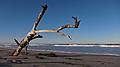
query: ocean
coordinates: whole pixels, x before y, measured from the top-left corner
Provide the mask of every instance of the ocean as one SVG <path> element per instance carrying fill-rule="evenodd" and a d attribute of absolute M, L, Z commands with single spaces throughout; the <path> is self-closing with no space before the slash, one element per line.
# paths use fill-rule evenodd
<path fill-rule="evenodd" d="M 57 52 L 72 53 L 88 54 L 105 55 L 113 55 L 120 56 L 120 45 L 57 45 L 53 44 L 55 45 L 51 45 L 41 44 L 43 45 L 35 44 L 30 44 L 28 47 L 29 50 L 40 51 L 48 51 Z M 18 47 L 14 45 L 0 45 L 0 47 L 8 48 L 12 49 Z M 30 46 L 31 45 L 33 46 Z"/>

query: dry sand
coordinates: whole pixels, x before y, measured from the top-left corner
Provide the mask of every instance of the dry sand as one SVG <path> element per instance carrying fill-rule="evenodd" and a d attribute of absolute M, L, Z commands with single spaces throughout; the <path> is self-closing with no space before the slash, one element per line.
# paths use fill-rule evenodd
<path fill-rule="evenodd" d="M 29 51 L 29 54 L 27 55 L 26 56 L 24 52 L 22 52 L 20 56 L 15 57 L 11 56 L 9 56 L 10 52 L 14 51 L 13 50 L 0 48 L 0 67 L 120 67 L 120 56 L 116 56 L 100 55 L 91 55 L 83 54 L 85 55 L 81 54 L 65 53 L 51 52 L 53 53 L 49 52 L 43 52 L 33 51 Z"/>

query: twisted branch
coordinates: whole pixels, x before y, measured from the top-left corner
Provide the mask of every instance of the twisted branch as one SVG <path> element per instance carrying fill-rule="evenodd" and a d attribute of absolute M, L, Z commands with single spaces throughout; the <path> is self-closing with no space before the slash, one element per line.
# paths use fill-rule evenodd
<path fill-rule="evenodd" d="M 59 32 L 62 30 L 66 28 L 78 28 L 80 22 L 81 21 L 76 18 L 78 17 L 72 17 L 74 20 L 74 24 L 73 25 L 69 24 L 63 25 L 65 26 L 60 26 L 59 28 L 51 30 L 35 30 L 35 33 L 48 32 L 53 32 L 56 33 L 54 32 L 61 34 L 62 36 L 69 37 L 71 39 L 70 35 L 67 35 L 62 32 Z"/>
<path fill-rule="evenodd" d="M 28 45 L 31 40 L 38 38 L 42 38 L 42 36 L 41 35 L 37 35 L 38 33 L 45 32 L 53 32 L 58 33 L 63 36 L 68 37 L 71 39 L 70 35 L 67 35 L 62 32 L 59 32 L 62 30 L 66 28 L 78 28 L 80 21 L 76 18 L 78 17 L 72 17 L 74 20 L 74 24 L 73 25 L 69 24 L 67 24 L 56 29 L 52 30 L 36 30 L 36 28 L 40 21 L 42 17 L 47 9 L 48 5 L 47 7 L 47 4 L 46 4 L 42 6 L 42 9 L 37 18 L 35 22 L 31 31 L 24 37 L 20 43 L 15 39 L 14 39 L 18 46 L 14 52 L 13 51 L 12 56 L 18 56 L 23 48 Z M 27 46 L 26 49 L 27 51 Z"/>

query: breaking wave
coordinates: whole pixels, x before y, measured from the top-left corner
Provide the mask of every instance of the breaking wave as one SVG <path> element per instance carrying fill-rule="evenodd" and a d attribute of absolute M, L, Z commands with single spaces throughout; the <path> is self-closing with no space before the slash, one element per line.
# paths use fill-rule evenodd
<path fill-rule="evenodd" d="M 53 45 L 55 46 L 59 46 L 72 47 L 112 47 L 110 48 L 114 47 L 118 47 L 119 49 L 120 45 Z"/>

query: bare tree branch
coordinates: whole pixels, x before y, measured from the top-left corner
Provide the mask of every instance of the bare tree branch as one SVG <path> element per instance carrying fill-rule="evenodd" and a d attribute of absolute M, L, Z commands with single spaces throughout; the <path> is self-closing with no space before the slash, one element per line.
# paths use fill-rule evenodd
<path fill-rule="evenodd" d="M 14 39 L 14 40 L 17 44 L 19 47 L 20 43 L 16 40 L 18 39 Z"/>
<path fill-rule="evenodd" d="M 46 32 L 57 32 L 57 30 L 35 30 L 35 33 L 39 33 Z"/>
<path fill-rule="evenodd" d="M 47 9 L 47 8 L 48 7 L 46 3 L 45 5 L 41 7 L 44 9 L 42 9 L 37 18 L 35 24 L 34 22 L 33 29 L 31 30 L 36 30 L 36 28 L 40 21 L 42 17 Z"/>
<path fill-rule="evenodd" d="M 42 6 L 42 9 L 37 18 L 36 21 L 33 26 L 32 30 L 28 33 L 26 37 L 24 37 L 22 41 L 20 43 L 15 39 L 14 39 L 17 44 L 19 45 L 16 50 L 11 54 L 14 56 L 18 56 L 23 48 L 27 45 L 28 45 L 30 41 L 39 37 L 38 35 L 37 37 L 35 31 L 37 26 L 41 19 L 47 9 L 47 4 L 46 4 Z"/>
<path fill-rule="evenodd" d="M 66 28 L 78 28 L 80 22 L 81 21 L 76 18 L 78 17 L 72 17 L 74 20 L 74 24 L 73 25 L 69 24 L 67 24 L 58 28 L 57 27 L 57 31 L 58 33 L 61 29 L 62 30 Z"/>
<path fill-rule="evenodd" d="M 71 40 L 72 40 L 71 36 L 69 35 L 67 35 L 62 32 L 56 32 L 62 36 L 67 37 Z"/>
<path fill-rule="evenodd" d="M 72 26 L 71 24 L 67 24 L 56 29 L 50 30 L 35 30 L 35 33 L 47 32 L 58 33 L 63 36 L 70 38 L 72 40 L 70 35 L 67 35 L 62 32 L 58 32 L 66 28 L 78 28 L 80 22 L 81 21 L 76 18 L 78 17 L 72 17 L 74 20 L 74 24 Z"/>
<path fill-rule="evenodd" d="M 78 28 L 80 21 L 81 20 L 78 21 L 77 17 L 72 17 L 74 20 L 74 24 L 73 25 L 69 24 L 63 25 L 65 26 L 60 26 L 59 28 L 51 30 L 35 30 L 35 33 L 48 32 L 58 32 L 66 28 Z"/>
<path fill-rule="evenodd" d="M 62 32 L 59 32 L 62 30 L 66 28 L 78 28 L 80 21 L 76 18 L 78 17 L 72 17 L 74 20 L 74 24 L 73 25 L 69 24 L 67 24 L 56 29 L 52 30 L 36 30 L 36 28 L 40 21 L 42 17 L 47 9 L 47 4 L 46 4 L 42 6 L 42 9 L 37 18 L 36 21 L 33 26 L 32 30 L 29 32 L 28 33 L 26 36 L 27 37 L 24 37 L 22 41 L 20 43 L 15 39 L 14 39 L 18 46 L 14 52 L 13 51 L 12 56 L 18 56 L 23 48 L 28 45 L 31 40 L 38 38 L 42 38 L 42 36 L 41 35 L 37 35 L 38 33 L 45 32 L 54 32 L 58 33 L 63 36 L 68 37 L 71 39 L 70 35 L 67 35 Z M 26 50 L 27 50 L 27 49 L 26 48 Z"/>

